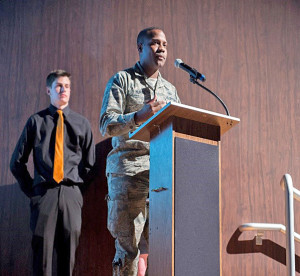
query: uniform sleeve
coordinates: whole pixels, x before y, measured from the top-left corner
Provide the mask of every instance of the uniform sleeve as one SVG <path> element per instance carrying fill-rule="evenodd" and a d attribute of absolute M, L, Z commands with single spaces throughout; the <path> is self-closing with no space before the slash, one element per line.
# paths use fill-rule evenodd
<path fill-rule="evenodd" d="M 178 95 L 176 88 L 174 88 L 175 90 L 175 102 L 177 103 L 181 103 L 181 101 Z"/>
<path fill-rule="evenodd" d="M 22 191 L 30 198 L 32 190 L 33 183 L 33 179 L 30 174 L 27 168 L 28 159 L 30 154 L 33 147 L 34 136 L 33 134 L 34 130 L 33 126 L 33 122 L 30 118 L 26 124 L 20 137 L 18 141 L 10 161 L 10 169 L 12 173 L 17 180 L 19 184 Z"/>
<path fill-rule="evenodd" d="M 116 74 L 115 76 L 110 79 L 106 87 L 104 94 L 101 111 L 100 118 L 100 131 L 103 136 L 119 136 L 127 133 L 131 131 L 136 128 L 134 117 L 135 112 L 124 114 L 126 106 L 126 80 L 120 74 Z"/>

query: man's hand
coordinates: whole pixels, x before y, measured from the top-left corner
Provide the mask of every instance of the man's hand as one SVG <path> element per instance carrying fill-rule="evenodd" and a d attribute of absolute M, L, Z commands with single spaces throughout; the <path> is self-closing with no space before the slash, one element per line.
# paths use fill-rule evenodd
<path fill-rule="evenodd" d="M 147 120 L 153 115 L 166 105 L 166 102 L 164 101 L 157 101 L 157 98 L 155 94 L 155 97 L 144 105 L 142 109 L 135 113 L 134 119 L 136 124 L 141 124 Z"/>

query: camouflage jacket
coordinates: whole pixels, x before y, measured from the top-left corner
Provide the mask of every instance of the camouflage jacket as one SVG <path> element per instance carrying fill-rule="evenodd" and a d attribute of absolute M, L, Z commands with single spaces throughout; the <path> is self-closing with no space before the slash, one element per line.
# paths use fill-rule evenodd
<path fill-rule="evenodd" d="M 112 149 L 107 158 L 106 173 L 133 175 L 149 169 L 149 143 L 137 140 L 129 139 L 129 133 L 138 127 L 135 123 L 134 118 L 134 114 L 142 108 L 145 103 L 154 98 L 155 94 L 158 100 L 163 100 L 167 102 L 180 102 L 176 89 L 173 85 L 161 77 L 160 72 L 155 87 L 151 85 L 152 81 L 146 77 L 141 66 L 138 62 L 131 68 L 119 72 L 110 79 L 106 87 L 104 95 L 100 117 L 100 131 L 103 136 L 113 136 L 112 141 Z"/>

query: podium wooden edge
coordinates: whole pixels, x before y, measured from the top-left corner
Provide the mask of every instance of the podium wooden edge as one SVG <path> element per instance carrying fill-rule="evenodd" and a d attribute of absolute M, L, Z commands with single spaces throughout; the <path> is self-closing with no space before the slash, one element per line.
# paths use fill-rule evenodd
<path fill-rule="evenodd" d="M 129 133 L 129 138 L 134 139 L 141 140 L 146 142 L 150 142 L 151 136 L 151 132 L 159 127 L 168 118 L 172 116 L 195 121 L 198 122 L 220 127 L 220 134 L 222 135 L 240 122 L 240 119 L 235 117 L 225 115 L 202 109 L 182 104 L 170 102 L 163 108 L 155 114 L 144 123 L 138 128 L 132 132 Z"/>

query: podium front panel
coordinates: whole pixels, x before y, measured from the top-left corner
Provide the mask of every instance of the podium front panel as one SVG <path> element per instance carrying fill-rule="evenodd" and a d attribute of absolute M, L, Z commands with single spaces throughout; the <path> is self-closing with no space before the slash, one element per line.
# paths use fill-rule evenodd
<path fill-rule="evenodd" d="M 174 181 L 174 248 L 175 252 L 174 265 L 175 276 L 184 275 L 194 276 L 205 275 L 220 275 L 219 246 L 219 146 L 197 142 L 185 139 L 175 138 Z"/>
<path fill-rule="evenodd" d="M 193 140 L 194 137 L 178 138 L 172 124 L 160 129 L 159 134 L 152 137 L 150 145 L 150 181 L 149 248 L 149 276 L 219 275 L 220 269 L 220 262 L 219 211 L 219 186 L 220 182 L 219 169 L 219 143 L 215 142 L 212 144 Z"/>

